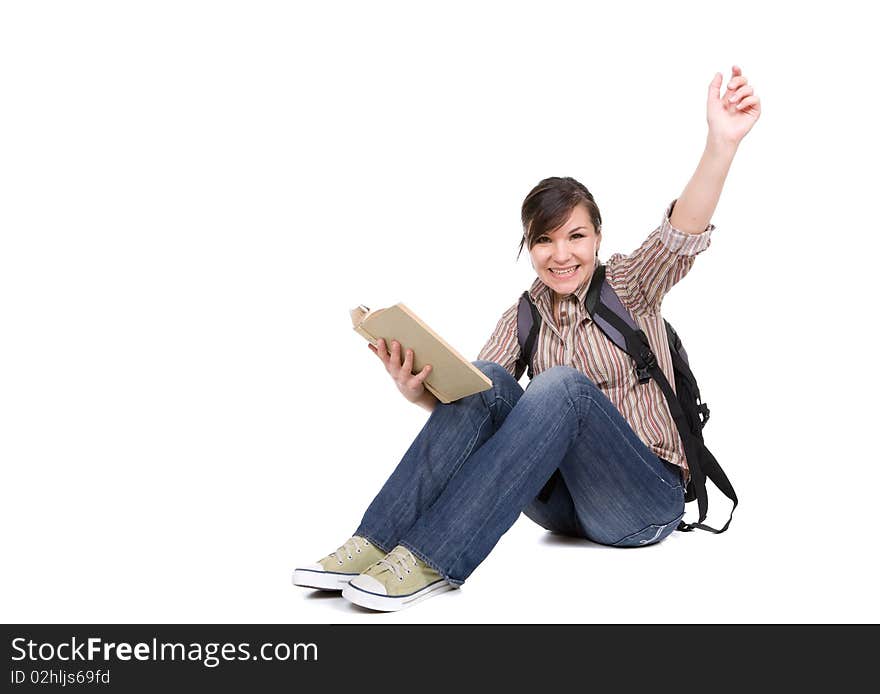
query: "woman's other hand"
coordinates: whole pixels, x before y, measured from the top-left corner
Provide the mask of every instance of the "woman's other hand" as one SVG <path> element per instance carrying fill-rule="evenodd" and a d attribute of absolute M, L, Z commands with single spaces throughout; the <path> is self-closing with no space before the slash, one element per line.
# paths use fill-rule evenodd
<path fill-rule="evenodd" d="M 723 78 L 722 73 L 716 73 L 710 85 L 707 106 L 707 119 L 709 127 L 709 138 L 728 144 L 737 145 L 757 121 L 761 113 L 761 105 L 759 97 L 755 95 L 753 87 L 749 85 L 739 66 L 735 65 L 732 68 L 732 76 L 723 97 L 719 94 Z"/>
<path fill-rule="evenodd" d="M 425 406 L 429 410 L 434 408 L 427 406 L 427 400 L 437 401 L 424 387 L 424 382 L 430 374 L 432 369 L 431 365 L 427 365 L 417 374 L 412 373 L 414 354 L 411 349 L 406 349 L 401 363 L 401 344 L 395 340 L 391 340 L 391 349 L 389 354 L 385 340 L 380 338 L 375 346 L 368 344 L 369 348 L 377 355 L 394 381 L 399 391 L 408 401 Z"/>

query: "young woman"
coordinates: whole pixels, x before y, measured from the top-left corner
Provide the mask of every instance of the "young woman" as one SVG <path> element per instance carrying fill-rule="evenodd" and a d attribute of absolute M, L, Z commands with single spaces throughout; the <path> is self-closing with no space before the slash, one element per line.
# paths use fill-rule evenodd
<path fill-rule="evenodd" d="M 520 251 L 526 244 L 537 276 L 529 292 L 543 320 L 533 354 L 533 377 L 524 391 L 519 385 L 517 303 L 505 312 L 474 364 L 493 381 L 492 389 L 443 405 L 423 387 L 431 366 L 412 374 L 413 354 L 396 343 L 370 345 L 405 398 L 430 410 L 431 416 L 364 515 L 352 538 L 318 563 L 295 569 L 294 584 L 338 591 L 352 603 L 378 610 L 397 610 L 463 584 L 522 512 L 547 529 L 613 546 L 634 547 L 658 543 L 674 530 L 683 514 L 688 469 L 682 446 L 661 390 L 653 380 L 639 385 L 631 359 L 606 338 L 582 306 L 603 239 L 599 209 L 588 190 L 572 178 L 547 178 L 528 194 L 522 206 L 523 235 Z M 712 216 L 738 145 L 760 116 L 760 101 L 736 65 L 724 96 L 720 96 L 721 72 L 710 83 L 707 107 L 708 135 L 701 162 L 680 197 L 670 204 L 659 227 L 630 255 L 614 254 L 606 264 L 606 278 L 646 335 L 670 381 L 673 369 L 659 307 L 666 292 L 690 270 L 696 255 L 709 247 Z M 535 498 L 557 468 L 562 475 L 546 499 Z"/>

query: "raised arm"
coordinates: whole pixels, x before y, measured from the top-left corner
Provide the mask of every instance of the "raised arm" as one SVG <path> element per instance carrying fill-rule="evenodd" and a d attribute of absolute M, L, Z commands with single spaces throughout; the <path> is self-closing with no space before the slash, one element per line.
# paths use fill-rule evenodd
<path fill-rule="evenodd" d="M 710 85 L 707 103 L 708 134 L 703 154 L 694 174 L 677 200 L 670 219 L 671 225 L 688 234 L 697 234 L 703 231 L 709 224 L 716 207 L 731 164 L 741 141 L 758 119 L 761 113 L 760 100 L 743 75 L 740 66 L 733 65 L 732 76 L 724 96 L 719 96 L 723 75 L 717 72 Z"/>

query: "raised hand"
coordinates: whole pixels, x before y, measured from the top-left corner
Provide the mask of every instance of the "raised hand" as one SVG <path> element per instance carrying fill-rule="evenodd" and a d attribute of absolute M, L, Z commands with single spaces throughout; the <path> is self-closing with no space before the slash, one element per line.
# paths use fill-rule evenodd
<path fill-rule="evenodd" d="M 709 127 L 709 137 L 725 143 L 737 145 L 751 129 L 762 113 L 759 96 L 755 95 L 753 87 L 749 85 L 739 66 L 735 65 L 732 68 L 732 76 L 723 97 L 719 94 L 723 78 L 722 73 L 717 73 L 710 84 L 707 105 L 707 119 Z"/>

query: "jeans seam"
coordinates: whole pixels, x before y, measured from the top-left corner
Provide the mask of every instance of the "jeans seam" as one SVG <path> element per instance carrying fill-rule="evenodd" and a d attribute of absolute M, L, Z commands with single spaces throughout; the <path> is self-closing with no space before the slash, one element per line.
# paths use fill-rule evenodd
<path fill-rule="evenodd" d="M 684 512 L 683 512 L 672 520 L 665 523 L 650 523 L 645 527 L 635 532 L 629 534 L 611 544 L 613 546 L 619 545 L 619 543 L 636 536 L 644 532 L 651 527 L 660 528 L 664 529 L 670 525 L 679 521 L 683 518 Z M 647 545 L 639 545 L 643 547 Z"/>
<path fill-rule="evenodd" d="M 496 397 L 496 402 L 500 400 L 502 402 L 508 407 L 508 410 L 512 410 L 516 403 L 512 404 L 507 400 L 507 399 L 501 396 Z M 494 407 L 493 409 L 493 415 L 494 413 Z M 506 420 L 506 416 L 505 414 L 505 418 Z"/>
<path fill-rule="evenodd" d="M 665 485 L 671 489 L 681 488 L 681 484 L 671 484 L 658 474 L 650 464 L 642 455 L 639 451 L 629 440 L 617 425 L 612 418 L 599 407 L 599 410 L 618 434 L 622 434 L 622 438 L 643 464 L 650 469 L 653 474 Z M 592 401 L 593 395 L 583 397 L 589 397 Z M 660 460 L 655 456 L 658 461 Z"/>
<path fill-rule="evenodd" d="M 487 409 L 492 417 L 493 423 L 496 421 L 495 412 L 495 406 L 498 401 L 504 403 L 510 411 L 514 405 L 509 402 L 499 391 L 497 386 L 491 390 L 495 395 L 491 403 L 488 400 L 486 393 L 491 392 L 487 390 L 487 391 L 481 392 L 481 397 L 486 406 Z"/>
<path fill-rule="evenodd" d="M 483 521 L 464 546 L 450 563 L 450 567 L 454 567 L 482 530 L 499 507 L 508 497 L 513 489 L 522 478 L 531 472 L 532 467 L 527 470 L 523 470 L 521 473 L 508 488 L 504 495 L 498 498 L 492 508 L 491 512 L 484 515 Z M 544 445 L 551 440 L 566 416 L 575 408 L 575 404 L 571 398 L 569 398 L 570 406 L 559 418 L 555 426 L 548 436 L 545 436 L 541 444 Z M 592 402 L 592 397 L 581 395 L 574 399 L 580 399 L 584 398 L 588 399 Z M 442 548 L 445 542 L 439 546 Z"/>
<path fill-rule="evenodd" d="M 465 450 L 465 451 L 455 463 L 453 467 L 452 474 L 448 476 L 442 488 L 444 490 L 450 481 L 458 472 L 464 462 L 470 455 L 478 438 L 484 424 L 491 419 L 491 411 L 486 413 L 486 415 L 475 428 L 474 433 Z"/>

